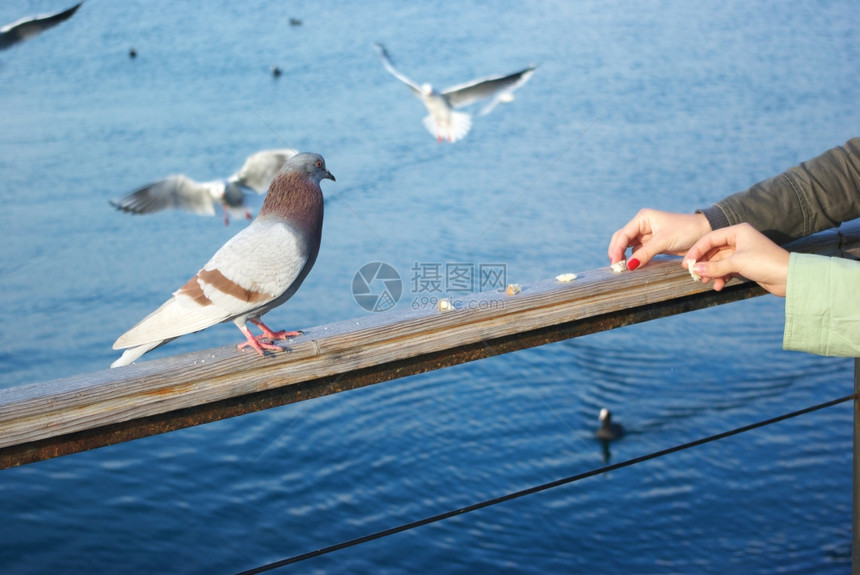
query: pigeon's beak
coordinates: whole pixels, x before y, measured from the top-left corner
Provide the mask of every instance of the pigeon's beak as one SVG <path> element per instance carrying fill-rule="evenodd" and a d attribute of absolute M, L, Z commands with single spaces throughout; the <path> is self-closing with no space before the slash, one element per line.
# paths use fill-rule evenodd
<path fill-rule="evenodd" d="M 326 170 L 325 175 L 323 178 L 324 179 L 329 179 L 333 181 L 337 181 L 336 180 L 334 176 L 330 171 Z"/>

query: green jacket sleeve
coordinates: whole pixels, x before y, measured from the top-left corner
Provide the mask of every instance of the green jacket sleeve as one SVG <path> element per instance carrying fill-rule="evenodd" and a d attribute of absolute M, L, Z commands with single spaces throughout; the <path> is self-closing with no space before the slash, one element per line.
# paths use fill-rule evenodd
<path fill-rule="evenodd" d="M 786 318 L 783 347 L 788 350 L 804 351 L 821 355 L 853 357 L 860 357 L 860 261 L 806 254 L 792 253 L 789 260 L 785 314 Z"/>
<path fill-rule="evenodd" d="M 746 222 L 780 244 L 837 226 L 844 222 L 860 217 L 860 138 L 853 138 L 844 145 L 834 148 L 811 160 L 802 163 L 774 177 L 756 184 L 746 190 L 732 195 L 701 211 L 709 219 L 712 229 L 716 229 Z"/>

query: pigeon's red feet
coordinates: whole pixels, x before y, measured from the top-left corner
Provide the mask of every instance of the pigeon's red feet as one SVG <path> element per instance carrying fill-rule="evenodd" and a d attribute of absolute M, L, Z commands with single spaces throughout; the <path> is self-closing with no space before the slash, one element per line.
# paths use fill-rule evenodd
<path fill-rule="evenodd" d="M 279 352 L 285 351 L 285 348 L 277 345 L 260 341 L 252 336 L 250 340 L 237 345 L 238 350 L 249 346 L 254 348 L 260 356 L 265 355 L 263 350 L 267 350 Z"/>
<path fill-rule="evenodd" d="M 281 340 L 299 336 L 304 333 L 300 331 L 287 331 L 283 330 L 276 332 L 274 332 L 262 322 L 258 320 L 249 320 L 255 325 L 261 329 L 263 333 L 261 338 L 272 340 Z"/>
<path fill-rule="evenodd" d="M 257 337 L 253 336 L 248 328 L 246 327 L 240 329 L 246 337 L 247 341 L 237 345 L 238 350 L 249 346 L 255 349 L 260 356 L 264 356 L 264 350 L 277 351 L 277 352 L 284 351 L 283 347 L 260 340 L 267 339 L 265 335 L 262 335 Z"/>
<path fill-rule="evenodd" d="M 254 336 L 246 326 L 242 331 L 245 336 L 247 341 L 237 345 L 238 350 L 249 346 L 254 348 L 260 356 L 265 355 L 263 350 L 278 351 L 283 351 L 286 349 L 270 342 L 274 340 L 283 340 L 303 334 L 301 331 L 282 331 L 274 332 L 264 324 L 258 320 L 249 320 L 254 324 L 260 328 L 263 332 L 260 336 Z"/>

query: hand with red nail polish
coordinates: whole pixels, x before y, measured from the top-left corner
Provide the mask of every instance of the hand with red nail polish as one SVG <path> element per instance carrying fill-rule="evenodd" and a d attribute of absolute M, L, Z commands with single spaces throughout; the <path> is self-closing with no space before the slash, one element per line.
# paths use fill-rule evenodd
<path fill-rule="evenodd" d="M 774 295 L 785 297 L 789 262 L 789 252 L 774 243 L 747 223 L 726 227 L 707 234 L 694 244 L 684 257 L 682 265 L 687 266 L 687 262 L 691 260 L 696 262 L 692 269 L 706 282 L 713 278 L 715 290 L 720 291 L 732 277 L 741 276 L 755 282 Z"/>
<path fill-rule="evenodd" d="M 615 263 L 624 258 L 627 247 L 632 248 L 633 252 L 627 262 L 628 270 L 634 270 L 645 264 L 655 256 L 662 253 L 674 255 L 683 255 L 700 238 L 711 230 L 707 219 L 702 213 L 690 214 L 680 214 L 648 209 L 643 209 L 629 222 L 612 236 L 608 251 L 610 262 Z"/>

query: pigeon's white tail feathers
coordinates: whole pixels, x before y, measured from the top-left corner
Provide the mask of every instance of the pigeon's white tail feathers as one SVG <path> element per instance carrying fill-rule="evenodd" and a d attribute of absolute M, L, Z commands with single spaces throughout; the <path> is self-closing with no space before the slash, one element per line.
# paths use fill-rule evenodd
<path fill-rule="evenodd" d="M 470 114 L 462 112 L 451 111 L 446 120 L 438 120 L 431 115 L 424 118 L 423 122 L 428 131 L 441 141 L 455 142 L 461 139 L 467 135 L 471 128 L 472 122 Z"/>
<path fill-rule="evenodd" d="M 113 368 L 129 365 L 139 358 L 144 354 L 158 346 L 163 342 L 160 341 L 142 345 L 126 349 L 120 358 L 113 362 L 110 367 Z"/>
<path fill-rule="evenodd" d="M 222 322 L 230 316 L 214 305 L 204 306 L 197 304 L 186 297 L 174 296 L 128 331 L 119 337 L 113 346 L 114 349 L 135 348 L 151 344 L 157 345 L 166 340 L 171 339 L 198 331 Z M 148 351 L 151 347 L 140 353 Z"/>

